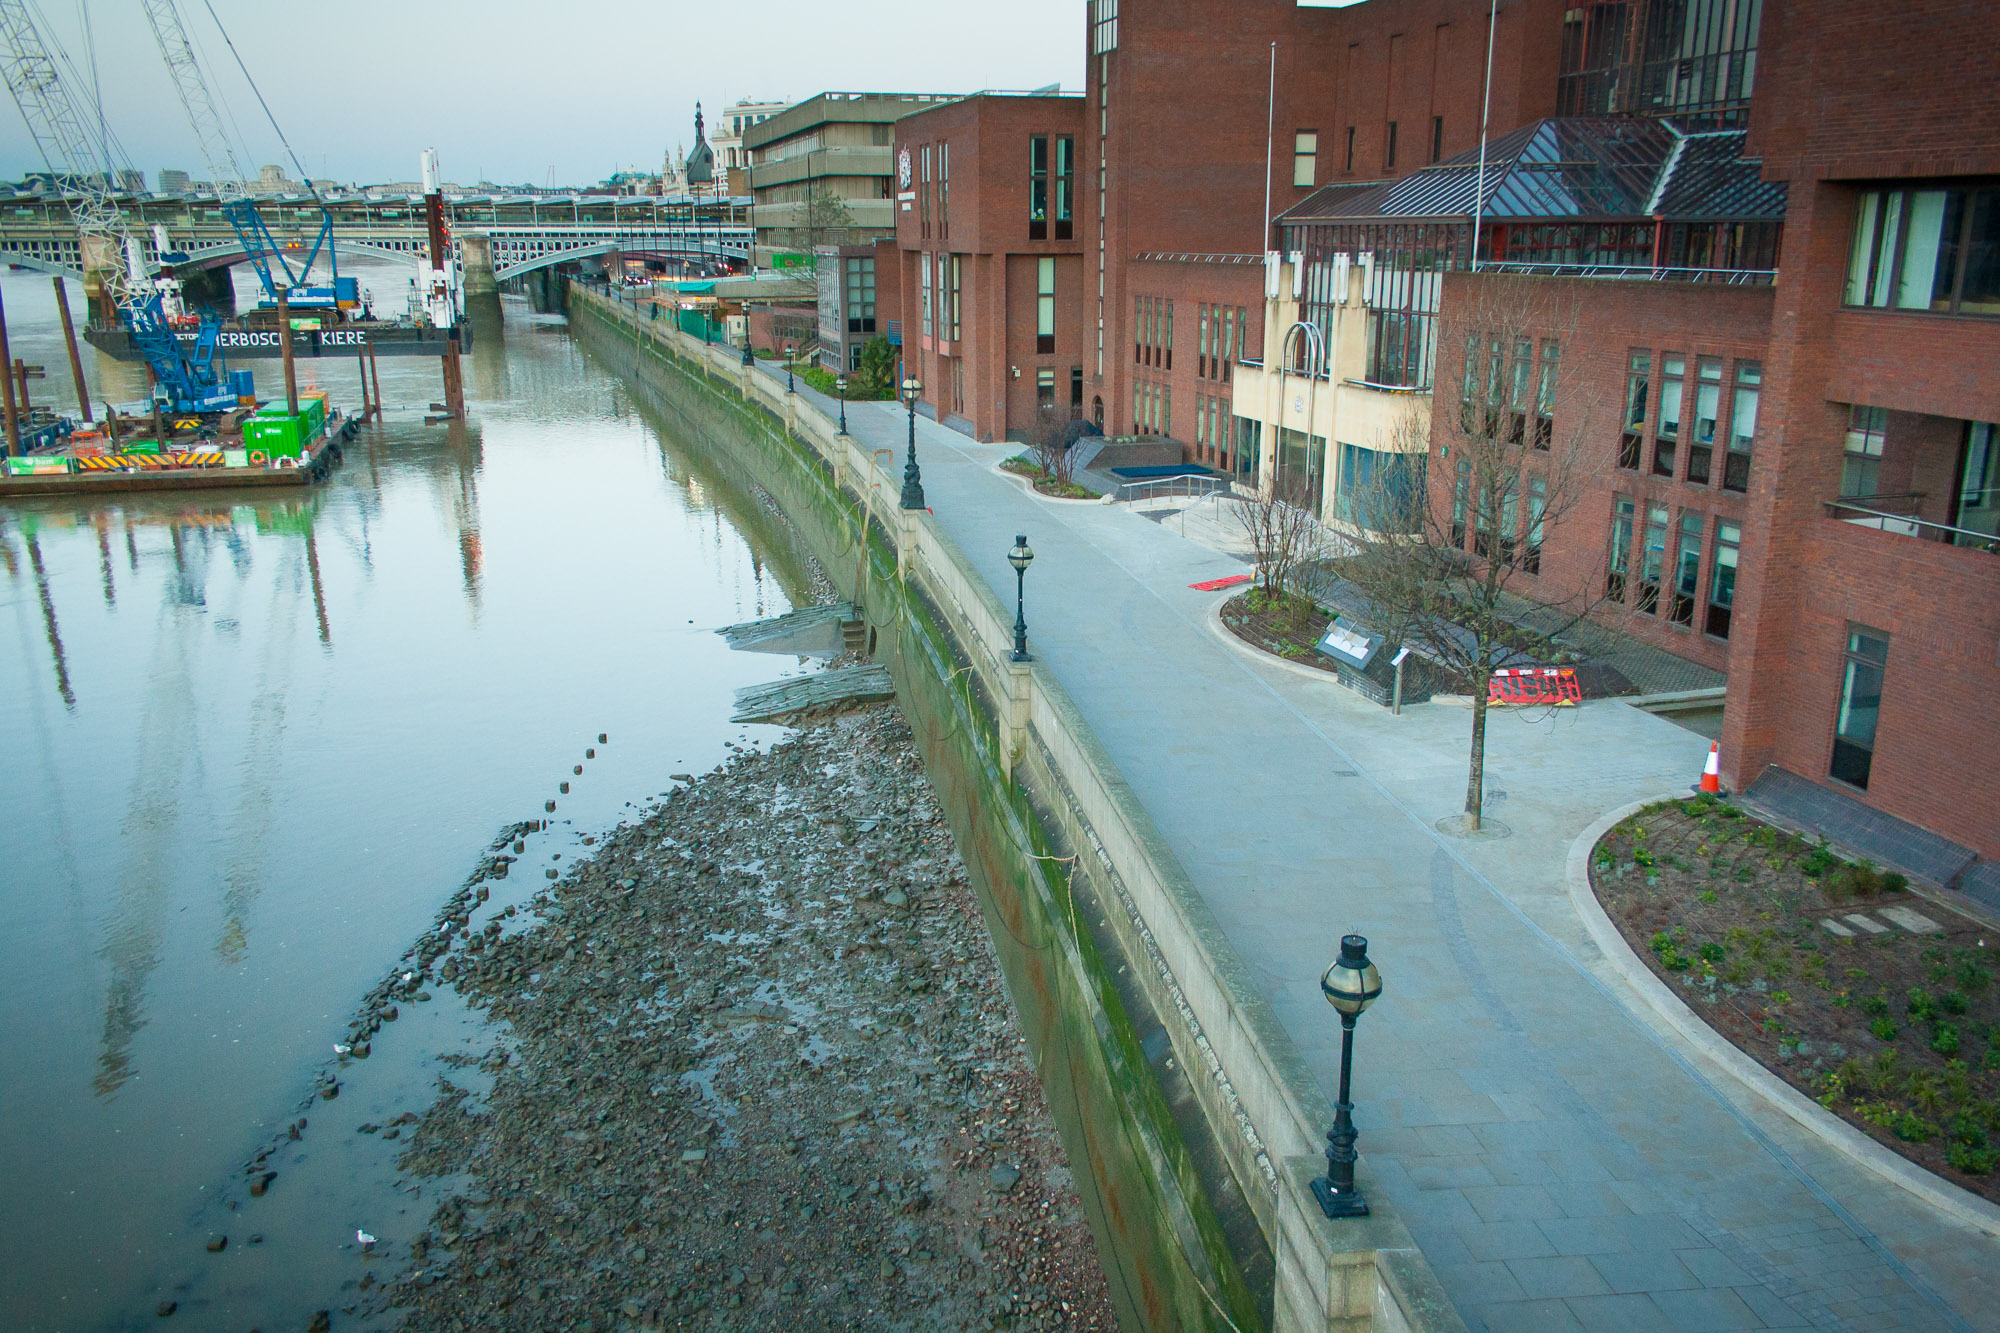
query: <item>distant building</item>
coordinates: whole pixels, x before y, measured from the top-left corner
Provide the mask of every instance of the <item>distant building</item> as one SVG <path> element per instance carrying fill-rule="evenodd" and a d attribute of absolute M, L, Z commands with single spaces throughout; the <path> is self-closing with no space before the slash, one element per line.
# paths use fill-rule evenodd
<path fill-rule="evenodd" d="M 157 173 L 158 193 L 173 195 L 184 195 L 190 192 L 190 177 L 187 171 L 163 168 Z"/>
<path fill-rule="evenodd" d="M 749 170 L 758 246 L 810 252 L 822 245 L 860 245 L 895 236 L 894 122 L 904 115 L 958 99 L 953 95 L 843 92 L 825 92 L 745 128 L 741 147 L 753 158 Z"/>
<path fill-rule="evenodd" d="M 724 171 L 736 171 L 748 168 L 750 162 L 742 142 L 745 130 L 787 109 L 790 103 L 782 101 L 741 100 L 728 106 L 717 120 L 710 140 L 714 150 L 718 176 Z"/>

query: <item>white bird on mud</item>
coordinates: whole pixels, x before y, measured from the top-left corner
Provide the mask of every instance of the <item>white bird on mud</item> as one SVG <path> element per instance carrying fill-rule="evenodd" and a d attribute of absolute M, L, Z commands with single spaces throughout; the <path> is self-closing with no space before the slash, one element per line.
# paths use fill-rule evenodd
<path fill-rule="evenodd" d="M 374 1246 L 378 1241 L 377 1237 L 357 1228 L 356 1237 L 357 1241 L 364 1249 Z"/>
<path fill-rule="evenodd" d="M 342 1057 L 349 1055 L 352 1049 L 350 1045 L 336 1042 L 333 1046 L 336 1055 Z"/>

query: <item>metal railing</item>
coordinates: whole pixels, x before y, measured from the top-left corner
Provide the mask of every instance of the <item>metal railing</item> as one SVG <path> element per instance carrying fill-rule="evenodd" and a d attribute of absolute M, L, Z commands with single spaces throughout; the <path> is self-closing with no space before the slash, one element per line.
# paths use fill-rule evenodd
<path fill-rule="evenodd" d="M 1846 497 L 1822 502 L 1829 516 L 1854 525 L 1935 542 L 2000 554 L 2000 535 L 1926 520 L 1888 506 L 1911 508 L 1924 497 L 1919 494 Z"/>
<path fill-rule="evenodd" d="M 1221 494 L 1235 494 L 1239 491 L 1233 478 L 1217 474 L 1182 474 L 1174 476 L 1121 483 L 1113 498 L 1120 503 L 1183 497 L 1204 497 Z"/>
<path fill-rule="evenodd" d="M 1488 260 L 1481 263 L 1481 271 L 1527 274 L 1533 276 L 1718 283 L 1726 285 L 1772 285 L 1778 270 L 1728 269 L 1635 265 Z"/>

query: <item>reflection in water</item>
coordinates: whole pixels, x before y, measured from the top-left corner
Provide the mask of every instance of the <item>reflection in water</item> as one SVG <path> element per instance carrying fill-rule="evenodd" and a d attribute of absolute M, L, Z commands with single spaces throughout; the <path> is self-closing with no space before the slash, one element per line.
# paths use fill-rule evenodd
<path fill-rule="evenodd" d="M 67 710 L 75 711 L 76 698 L 70 682 L 67 662 L 47 574 L 41 554 L 37 535 L 32 529 L 26 533 L 26 547 L 35 579 L 44 620 L 45 631 L 53 661 L 59 693 Z"/>
<path fill-rule="evenodd" d="M 116 593 L 109 539 L 110 525 L 110 515 L 100 510 L 91 514 L 91 521 L 96 533 L 99 552 L 103 597 L 107 608 L 116 608 Z"/>

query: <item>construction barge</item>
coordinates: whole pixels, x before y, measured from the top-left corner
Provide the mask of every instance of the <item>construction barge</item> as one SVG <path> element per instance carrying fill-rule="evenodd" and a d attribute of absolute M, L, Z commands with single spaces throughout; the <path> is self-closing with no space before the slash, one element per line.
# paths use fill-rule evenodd
<path fill-rule="evenodd" d="M 152 417 L 153 433 L 141 437 L 147 418 L 114 418 L 114 428 L 77 424 L 65 417 L 36 423 L 22 433 L 23 454 L 5 459 L 5 475 L 0 477 L 0 500 L 81 493 L 156 492 L 227 487 L 298 487 L 325 479 L 362 422 L 329 406 L 323 390 L 300 391 L 297 412 L 278 402 L 259 406 L 252 400 L 206 424 Z"/>
<path fill-rule="evenodd" d="M 448 329 L 410 320 L 384 321 L 361 320 L 327 321 L 323 328 L 318 320 L 295 320 L 291 336 L 291 354 L 297 359 L 340 357 L 448 357 L 468 351 L 473 343 L 470 324 Z M 231 359 L 282 359 L 286 353 L 278 327 L 257 327 L 246 319 L 238 321 L 239 327 L 223 327 L 214 334 L 215 352 Z M 147 356 L 131 329 L 122 327 L 91 327 L 84 332 L 86 342 L 117 361 L 146 361 Z M 199 334 L 190 328 L 175 329 L 175 339 L 192 352 L 198 345 Z"/>

